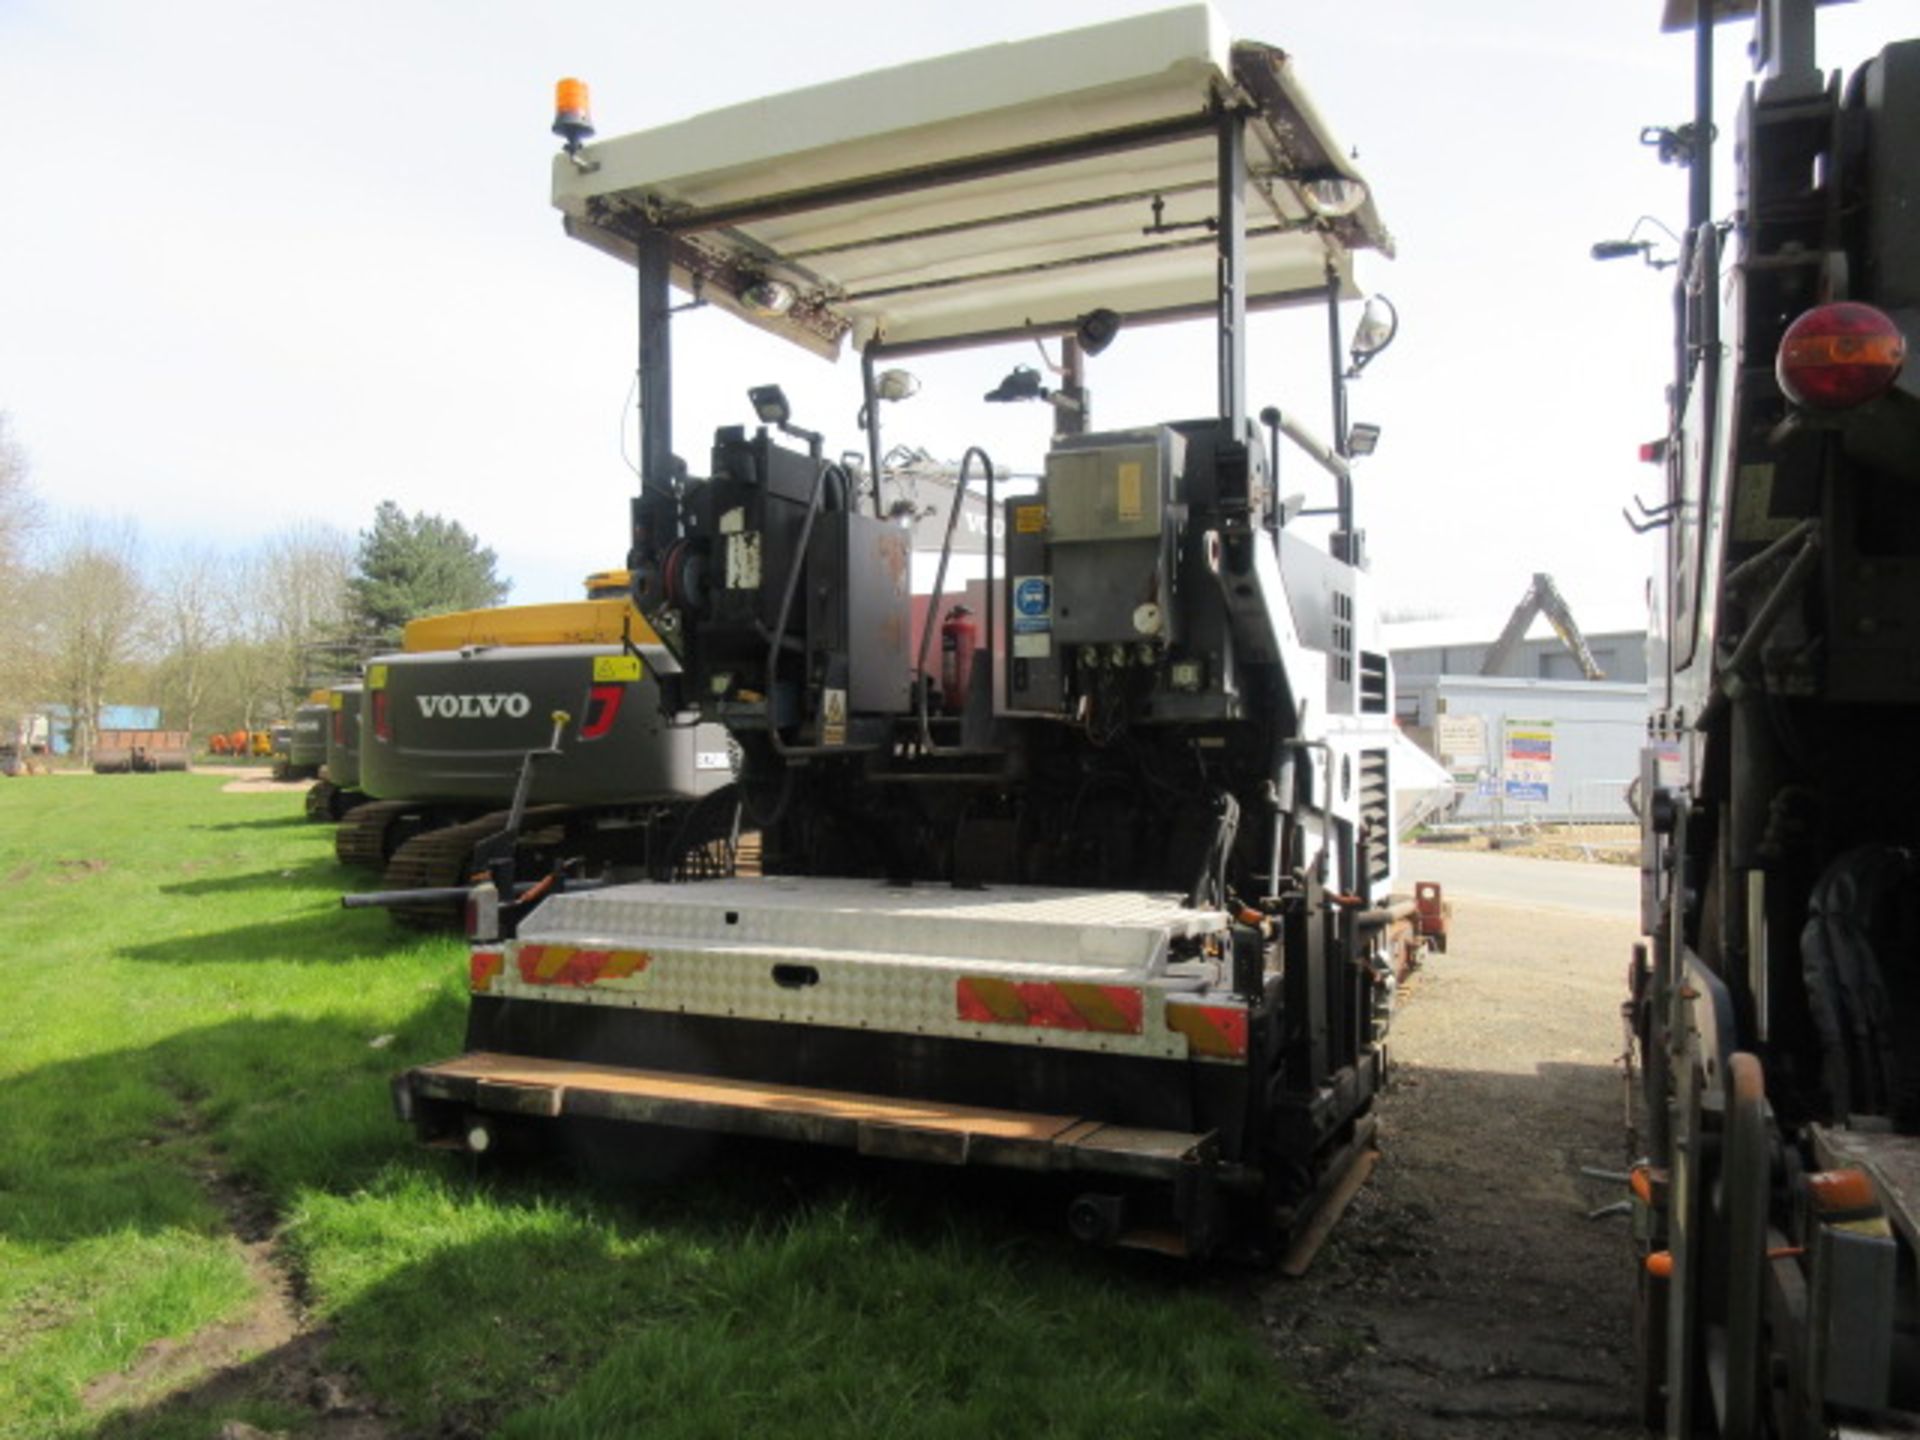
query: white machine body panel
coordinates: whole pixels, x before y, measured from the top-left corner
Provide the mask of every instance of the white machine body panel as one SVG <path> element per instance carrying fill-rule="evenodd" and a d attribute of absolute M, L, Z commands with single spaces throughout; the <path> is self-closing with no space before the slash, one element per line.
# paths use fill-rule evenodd
<path fill-rule="evenodd" d="M 1230 923 L 1222 911 L 1184 907 L 1178 896 L 1022 886 L 969 890 L 817 877 L 770 877 L 671 885 L 643 883 L 558 895 L 541 906 L 499 952 L 475 951 L 475 988 L 503 997 L 1018 1043 L 1178 1059 L 1189 1058 L 1189 1037 L 1166 1024 L 1168 1003 L 1231 1007 L 1222 938 Z M 1198 942 L 1199 958 L 1180 958 L 1171 951 L 1175 940 Z M 992 1014 L 1003 998 L 1013 1011 Z"/>

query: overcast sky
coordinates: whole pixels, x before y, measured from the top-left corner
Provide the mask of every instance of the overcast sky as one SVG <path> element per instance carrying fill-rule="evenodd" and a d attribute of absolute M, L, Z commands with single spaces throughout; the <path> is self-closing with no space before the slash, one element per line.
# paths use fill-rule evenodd
<path fill-rule="evenodd" d="M 585 571 L 620 562 L 631 477 L 620 446 L 633 362 L 632 271 L 563 236 L 548 197 L 552 81 L 587 78 L 603 137 L 859 71 L 1159 7 L 1088 0 L 688 5 L 572 0 L 567 4 L 0 0 L 0 397 L 40 490 L 59 510 L 133 518 L 155 553 L 190 539 L 235 546 L 299 519 L 359 530 L 382 498 L 458 519 L 497 549 L 518 601 L 568 598 Z M 1636 143 L 1640 126 L 1687 118 L 1690 42 L 1657 33 L 1658 0 L 1223 1 L 1233 33 L 1281 46 L 1371 181 L 1400 258 L 1363 260 L 1361 284 L 1393 296 L 1402 336 L 1355 389 L 1353 414 L 1385 430 L 1357 488 L 1377 572 L 1392 604 L 1499 622 L 1537 569 L 1553 572 L 1589 630 L 1633 619 L 1652 555 L 1617 517 L 1630 494 L 1659 488 L 1634 451 L 1662 430 L 1670 280 L 1633 262 L 1592 263 L 1587 247 L 1649 213 L 1679 227 L 1685 179 Z M 779 379 L 835 447 L 856 444 L 857 377 L 705 311 L 679 327 L 679 448 L 700 471 L 711 425 L 746 421 L 745 387 Z M 1002 465 L 1031 468 L 1046 443 L 1041 409 L 977 403 L 1025 349 L 922 362 L 923 395 L 889 411 L 890 435 L 951 457 L 981 438 Z M 1213 407 L 1209 335 L 1160 329 L 1123 337 L 1091 374 L 1101 424 L 1182 418 Z M 1325 346 L 1320 316 L 1258 318 L 1252 339 L 1252 404 L 1279 403 L 1325 428 L 1326 392 L 1286 359 Z M 1920 20 L 1915 0 L 1867 0 L 1823 13 L 1822 63 L 1848 67 Z M 1723 74 L 1736 71 L 1742 25 L 1723 29 Z"/>

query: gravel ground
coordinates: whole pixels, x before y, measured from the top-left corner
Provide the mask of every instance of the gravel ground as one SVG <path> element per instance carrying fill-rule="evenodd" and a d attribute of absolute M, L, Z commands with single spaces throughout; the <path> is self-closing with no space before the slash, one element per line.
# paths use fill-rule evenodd
<path fill-rule="evenodd" d="M 1619 1187 L 1581 1176 L 1582 1164 L 1622 1170 L 1625 1158 L 1619 1006 L 1636 925 L 1630 918 L 1532 910 L 1477 900 L 1455 900 L 1451 952 L 1432 958 L 1405 988 L 1391 1038 L 1394 1077 L 1381 1107 L 1382 1161 L 1304 1280 L 1270 1280 L 1258 1295 L 1262 1314 L 1280 1357 L 1359 1435 L 1405 1440 L 1468 1436 L 1490 1440 L 1623 1440 L 1640 1436 L 1630 1402 L 1631 1257 L 1624 1219 L 1587 1220 L 1587 1211 L 1624 1195 Z"/>

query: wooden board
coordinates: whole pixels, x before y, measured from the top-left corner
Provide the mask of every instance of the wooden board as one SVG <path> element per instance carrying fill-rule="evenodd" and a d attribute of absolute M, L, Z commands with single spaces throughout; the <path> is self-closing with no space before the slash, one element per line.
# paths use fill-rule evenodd
<path fill-rule="evenodd" d="M 686 1101 L 745 1109 L 793 1113 L 1038 1142 L 1054 1141 L 1082 1122 L 1079 1117 L 1027 1113 L 675 1073 L 476 1052 L 421 1069 L 427 1074 L 530 1087 L 587 1090 L 664 1101 Z"/>

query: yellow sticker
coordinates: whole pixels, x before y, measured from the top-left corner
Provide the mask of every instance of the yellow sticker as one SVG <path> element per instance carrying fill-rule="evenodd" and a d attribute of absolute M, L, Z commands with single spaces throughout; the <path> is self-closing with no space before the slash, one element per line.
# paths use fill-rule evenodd
<path fill-rule="evenodd" d="M 1024 505 L 1015 507 L 1015 527 L 1017 533 L 1026 534 L 1045 533 L 1047 508 L 1043 505 Z"/>
<path fill-rule="evenodd" d="M 381 690 L 387 688 L 388 678 L 388 667 L 383 664 L 370 666 L 366 674 L 366 685 L 369 690 Z"/>
<path fill-rule="evenodd" d="M 1143 504 L 1143 468 L 1140 462 L 1123 462 L 1118 466 L 1117 483 L 1117 518 L 1121 521 L 1136 521 L 1142 518 Z"/>
<path fill-rule="evenodd" d="M 329 707 L 334 710 L 343 710 L 345 705 L 345 696 L 339 691 L 330 691 L 328 697 Z"/>
<path fill-rule="evenodd" d="M 596 656 L 593 662 L 593 678 L 596 683 L 630 682 L 640 680 L 642 671 L 639 657 L 631 654 Z"/>

